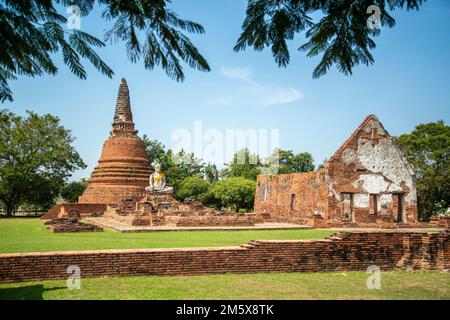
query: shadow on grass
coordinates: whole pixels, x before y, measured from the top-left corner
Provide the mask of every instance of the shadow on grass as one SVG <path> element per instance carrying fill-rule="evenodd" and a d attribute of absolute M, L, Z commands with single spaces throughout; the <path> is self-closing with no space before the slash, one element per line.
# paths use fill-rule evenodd
<path fill-rule="evenodd" d="M 0 288 L 0 300 L 43 300 L 43 296 L 44 292 L 53 291 L 55 290 L 66 289 L 66 287 L 55 287 L 46 289 L 43 285 L 31 285 L 27 286 L 11 288 Z"/>

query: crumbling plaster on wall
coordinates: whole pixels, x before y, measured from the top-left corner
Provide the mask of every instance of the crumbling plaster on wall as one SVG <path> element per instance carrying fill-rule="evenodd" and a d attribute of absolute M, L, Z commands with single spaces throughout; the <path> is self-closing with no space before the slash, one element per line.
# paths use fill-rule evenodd
<path fill-rule="evenodd" d="M 361 189 L 369 194 L 378 194 L 386 192 L 390 184 L 390 183 L 386 181 L 382 175 L 378 174 L 360 174 L 357 181 L 352 182 L 352 186 L 356 189 L 362 188 Z"/>
<path fill-rule="evenodd" d="M 383 214 L 387 215 L 388 213 L 388 207 L 389 209 L 392 205 L 393 200 L 392 195 L 393 194 L 384 194 L 380 196 L 380 200 L 379 201 L 377 210 L 381 211 L 381 214 Z"/>
<path fill-rule="evenodd" d="M 364 192 L 378 194 L 388 192 L 399 192 L 403 190 L 402 186 L 405 185 L 409 190 L 406 199 L 406 204 L 414 204 L 416 201 L 416 190 L 413 178 L 413 170 L 391 138 L 388 137 L 374 142 L 363 138 L 359 138 L 357 150 L 350 148 L 345 149 L 342 154 L 342 160 L 348 165 L 353 163 L 357 163 L 369 172 L 368 174 L 361 174 L 351 185 L 356 189 L 361 188 Z M 367 133 L 373 133 L 373 128 L 380 135 L 385 135 L 386 131 L 382 127 L 377 121 L 372 121 L 363 129 Z M 333 186 L 330 186 L 330 192 L 334 194 L 333 190 Z"/>
<path fill-rule="evenodd" d="M 349 165 L 353 163 L 357 160 L 357 156 L 356 151 L 350 148 L 346 148 L 348 149 L 345 149 L 342 155 L 342 160 L 343 160 L 345 164 Z"/>
<path fill-rule="evenodd" d="M 330 183 L 328 183 L 328 187 L 329 193 L 328 192 L 329 197 L 332 197 L 334 194 L 335 199 L 338 201 L 342 200 L 341 199 L 339 194 L 336 190 L 337 183 L 338 182 L 334 181 Z M 328 181 L 330 180 L 328 176 Z"/>
<path fill-rule="evenodd" d="M 364 131 L 367 133 L 372 133 L 372 130 L 375 129 L 375 131 L 377 134 L 383 136 L 388 134 L 379 121 L 375 120 L 371 120 L 371 121 L 367 123 L 368 124 L 364 127 Z"/>
<path fill-rule="evenodd" d="M 396 192 L 403 190 L 402 186 L 403 184 L 410 190 L 405 200 L 408 204 L 412 204 L 416 202 L 416 194 L 412 168 L 405 160 L 401 152 L 390 137 L 374 142 L 360 137 L 358 143 L 358 147 L 355 153 L 357 161 L 366 169 L 371 173 L 359 175 L 358 180 L 354 182 L 355 188 L 361 181 L 363 189 L 369 193 Z M 344 153 L 349 158 L 350 151 L 344 150 L 343 157 L 344 162 Z M 390 183 L 383 178 L 385 177 L 393 183 Z"/>
<path fill-rule="evenodd" d="M 354 204 L 356 208 L 369 208 L 370 206 L 370 198 L 369 194 L 356 194 L 354 197 Z"/>

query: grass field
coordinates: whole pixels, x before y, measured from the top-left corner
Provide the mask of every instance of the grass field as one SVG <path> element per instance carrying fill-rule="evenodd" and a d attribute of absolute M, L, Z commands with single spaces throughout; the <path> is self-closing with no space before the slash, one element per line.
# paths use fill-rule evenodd
<path fill-rule="evenodd" d="M 0 253 L 33 252 L 61 251 L 70 250 L 113 249 L 154 248 L 197 247 L 208 247 L 227 246 L 244 244 L 252 240 L 259 240 L 274 239 L 278 240 L 307 239 L 319 239 L 331 235 L 333 231 L 321 230 L 262 230 L 240 231 L 188 231 L 141 233 L 121 233 L 107 230 L 99 233 L 77 233 L 55 234 L 46 229 L 42 220 L 36 219 L 0 219 Z"/>
<path fill-rule="evenodd" d="M 282 273 L 234 275 L 183 276 L 110 277 L 82 279 L 81 290 L 67 290 L 65 280 L 7 284 L 0 284 L 0 299 L 195 299 L 425 299 L 450 299 L 450 274 L 440 272 L 421 272 L 411 273 L 400 271 L 382 273 L 381 290 L 368 290 L 366 284 L 369 274 L 364 272 L 312 273 Z M 164 232 L 124 234 L 112 231 L 95 233 L 54 234 L 46 229 L 41 219 L 0 219 L 0 253 L 102 249 L 155 248 L 223 246 L 238 245 L 256 239 L 319 239 L 331 235 L 333 231 L 323 230 L 277 230 Z"/>
<path fill-rule="evenodd" d="M 132 277 L 109 277 L 90 279 L 81 279 L 81 290 L 67 290 L 65 281 L 53 281 L 7 284 L 0 284 L 0 299 L 143 299 L 190 299 L 194 300 L 211 299 L 343 299 L 450 299 L 450 274 L 441 272 L 420 272 L 412 273 L 401 271 L 381 273 L 381 289 L 368 290 L 366 283 L 369 274 L 364 272 L 314 273 L 287 273 L 257 274 L 161 277 L 162 276 Z"/>

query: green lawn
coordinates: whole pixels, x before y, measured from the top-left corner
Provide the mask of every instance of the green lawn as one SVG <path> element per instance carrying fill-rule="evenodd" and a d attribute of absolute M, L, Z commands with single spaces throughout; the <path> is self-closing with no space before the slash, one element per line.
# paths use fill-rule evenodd
<path fill-rule="evenodd" d="M 134 277 L 110 277 L 81 279 L 81 290 L 67 290 L 65 281 L 51 281 L 9 284 L 0 284 L 0 299 L 178 299 L 191 299 L 195 300 L 208 299 L 450 299 L 450 274 L 441 272 L 418 272 L 412 273 L 401 271 L 381 273 L 381 290 L 368 290 L 366 284 L 368 274 L 363 272 L 315 273 L 290 273 L 223 275 L 162 277 L 158 276 Z"/>
<path fill-rule="evenodd" d="M 0 219 L 0 253 L 57 251 L 74 250 L 107 249 L 157 248 L 196 247 L 227 246 L 243 244 L 253 240 L 274 239 L 278 240 L 293 239 L 319 239 L 331 235 L 333 231 L 321 230 L 262 230 L 240 231 L 188 231 L 140 233 L 121 233 L 107 230 L 103 232 L 89 233 L 77 233 L 55 234 L 45 228 L 43 220 L 23 218 Z"/>

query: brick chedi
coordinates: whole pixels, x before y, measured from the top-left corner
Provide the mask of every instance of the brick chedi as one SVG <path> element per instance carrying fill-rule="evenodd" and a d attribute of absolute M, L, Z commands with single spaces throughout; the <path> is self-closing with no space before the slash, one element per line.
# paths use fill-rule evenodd
<path fill-rule="evenodd" d="M 79 197 L 79 203 L 111 204 L 121 202 L 123 198 L 138 196 L 142 195 L 147 184 L 149 176 L 153 171 L 147 157 L 144 143 L 137 135 L 134 124 L 132 114 L 128 87 L 125 79 L 122 79 L 119 89 L 111 134 L 109 138 L 105 141 L 100 159 L 89 180 L 87 188 L 83 195 Z"/>

